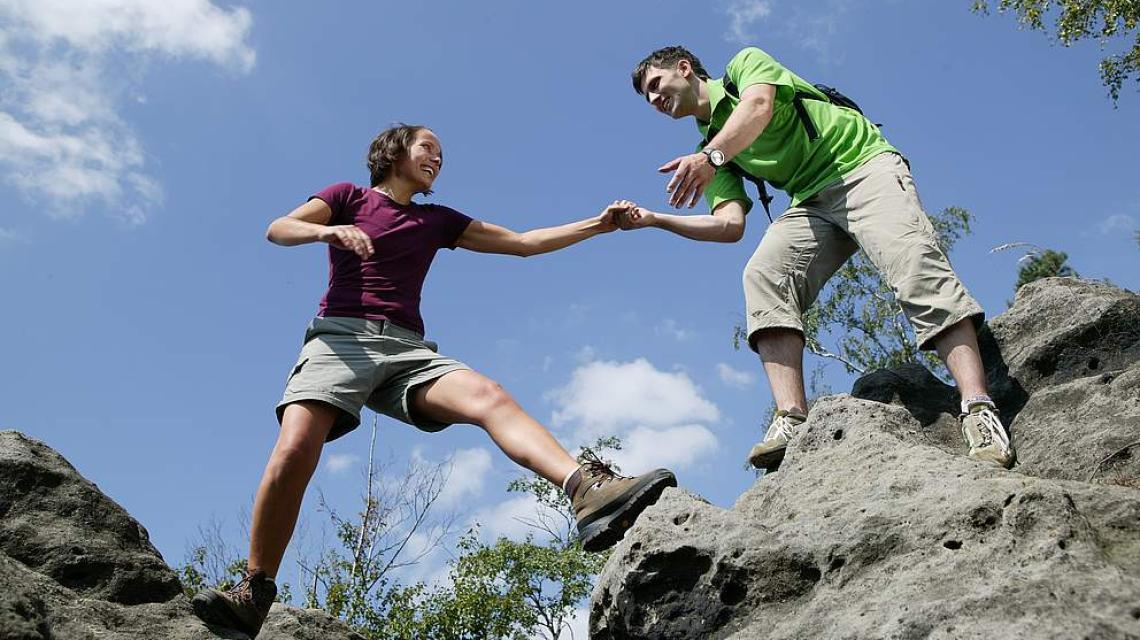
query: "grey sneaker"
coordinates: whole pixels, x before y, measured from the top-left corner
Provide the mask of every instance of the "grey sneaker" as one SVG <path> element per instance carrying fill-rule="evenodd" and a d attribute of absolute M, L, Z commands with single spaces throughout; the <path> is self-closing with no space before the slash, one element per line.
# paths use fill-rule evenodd
<path fill-rule="evenodd" d="M 595 456 L 587 454 L 581 469 L 581 479 L 571 498 L 571 505 L 576 518 L 580 541 L 584 550 L 593 552 L 607 549 L 619 541 L 645 508 L 655 503 L 665 488 L 678 486 L 673 473 L 666 469 L 660 469 L 635 477 L 622 477 L 613 472 L 611 468 Z"/>
<path fill-rule="evenodd" d="M 196 594 L 192 600 L 192 604 L 195 614 L 207 624 L 239 631 L 248 635 L 251 639 L 256 637 L 260 630 L 276 597 L 277 589 L 273 580 L 268 578 L 264 572 L 258 571 L 246 576 L 236 585 L 227 591 L 209 589 Z"/>
<path fill-rule="evenodd" d="M 755 468 L 771 471 L 778 468 L 784 457 L 787 445 L 793 434 L 794 429 L 806 421 L 806 416 L 800 413 L 778 410 L 773 421 L 766 431 L 763 440 L 751 448 L 748 459 Z"/>
<path fill-rule="evenodd" d="M 997 414 L 996 406 L 988 402 L 977 402 L 969 404 L 968 411 L 960 416 L 962 434 L 970 447 L 969 456 L 974 459 L 988 462 L 1007 469 L 1012 463 L 1014 455 L 1009 438 Z"/>

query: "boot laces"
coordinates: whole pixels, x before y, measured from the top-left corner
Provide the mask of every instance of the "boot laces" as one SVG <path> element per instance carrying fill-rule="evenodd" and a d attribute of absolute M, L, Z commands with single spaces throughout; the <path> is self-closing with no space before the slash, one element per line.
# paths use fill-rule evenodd
<path fill-rule="evenodd" d="M 252 574 L 247 573 L 243 578 L 227 590 L 227 593 L 238 599 L 245 601 L 253 601 L 252 584 Z"/>
<path fill-rule="evenodd" d="M 599 486 L 613 480 L 624 478 L 615 472 L 614 472 L 610 465 L 605 462 L 592 451 L 587 450 L 580 457 L 584 476 L 591 476 L 592 482 L 591 487 Z"/>

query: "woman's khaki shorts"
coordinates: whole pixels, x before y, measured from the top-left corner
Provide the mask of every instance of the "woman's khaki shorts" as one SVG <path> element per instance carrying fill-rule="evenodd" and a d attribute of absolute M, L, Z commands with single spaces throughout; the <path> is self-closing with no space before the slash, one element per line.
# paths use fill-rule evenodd
<path fill-rule="evenodd" d="M 309 324 L 301 353 L 287 380 L 284 396 L 277 406 L 277 415 L 280 423 L 286 406 L 295 402 L 307 400 L 321 401 L 342 410 L 326 440 L 332 441 L 359 426 L 362 405 L 425 431 L 438 431 L 450 425 L 412 415 L 409 405 L 410 394 L 414 388 L 453 371 L 469 369 L 465 364 L 437 354 L 437 345 L 417 333 L 386 321 L 339 317 L 317 317 Z"/>
<path fill-rule="evenodd" d="M 894 152 L 876 156 L 842 179 L 795 207 L 790 208 L 772 223 L 743 272 L 749 342 L 754 351 L 757 332 L 778 327 L 803 331 L 801 316 L 814 302 L 831 275 L 861 247 L 894 292 L 912 326 L 921 349 L 933 349 L 932 338 L 964 318 L 971 318 L 979 325 L 985 314 L 956 276 L 945 253 L 938 246 L 931 223 L 924 212 L 912 176 L 904 159 Z"/>

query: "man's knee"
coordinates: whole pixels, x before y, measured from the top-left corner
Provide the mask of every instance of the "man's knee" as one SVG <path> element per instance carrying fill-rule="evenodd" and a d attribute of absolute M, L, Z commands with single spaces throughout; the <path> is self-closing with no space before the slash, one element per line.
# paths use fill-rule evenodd
<path fill-rule="evenodd" d="M 777 266 L 767 264 L 753 259 L 746 264 L 742 273 L 742 284 L 746 292 L 759 292 L 774 293 L 778 292 L 782 280 L 781 271 Z"/>

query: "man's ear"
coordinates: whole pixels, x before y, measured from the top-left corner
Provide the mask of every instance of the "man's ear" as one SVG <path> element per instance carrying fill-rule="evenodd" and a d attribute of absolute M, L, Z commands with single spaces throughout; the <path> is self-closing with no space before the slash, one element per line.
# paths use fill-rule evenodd
<path fill-rule="evenodd" d="M 692 63 L 688 60 L 683 58 L 678 61 L 676 65 L 676 69 L 683 77 L 687 78 L 692 72 Z"/>

